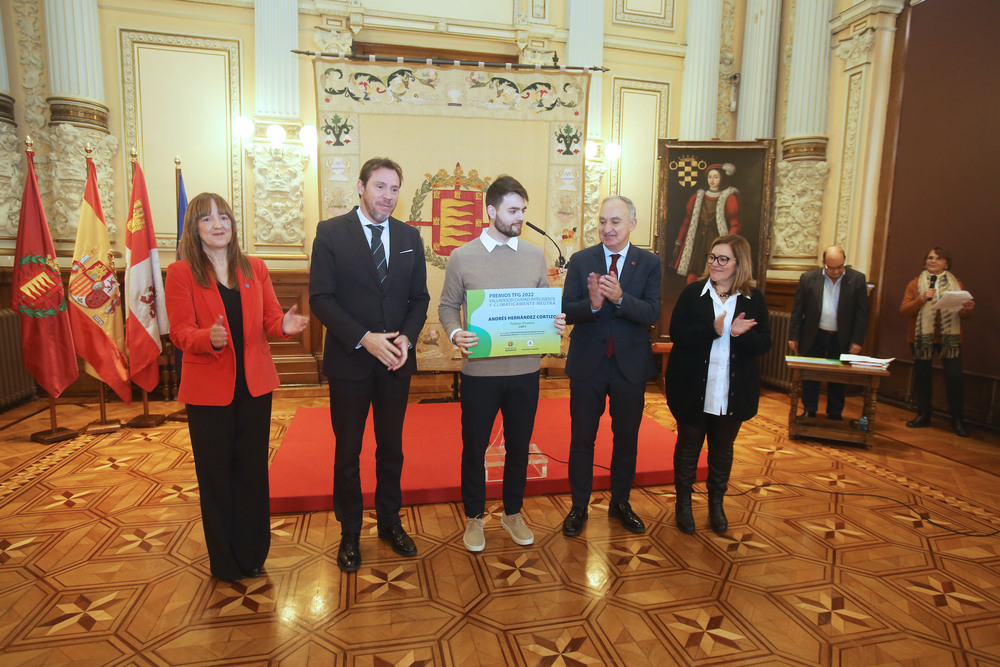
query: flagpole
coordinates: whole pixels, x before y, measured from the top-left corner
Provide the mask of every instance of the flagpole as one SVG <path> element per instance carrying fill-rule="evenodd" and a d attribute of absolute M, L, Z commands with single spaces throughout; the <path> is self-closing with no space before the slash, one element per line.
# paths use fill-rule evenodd
<path fill-rule="evenodd" d="M 167 339 L 171 352 L 168 356 L 168 385 L 171 400 L 175 400 L 179 389 L 179 380 L 182 352 L 172 345 L 168 335 Z M 177 215 L 180 220 L 181 213 L 180 208 L 182 175 L 180 158 L 178 154 L 174 159 L 175 165 L 175 204 L 177 208 Z M 186 405 L 180 409 L 167 415 L 167 420 L 174 421 L 187 422 Z M 180 260 L 180 232 L 177 241 L 177 249 L 176 258 Z M 174 391 L 174 378 L 177 378 L 177 391 Z"/>
<path fill-rule="evenodd" d="M 157 426 L 163 423 L 166 419 L 164 415 L 160 414 L 150 414 L 148 393 L 145 388 L 141 388 L 143 400 L 143 414 L 135 417 L 127 422 L 125 425 L 131 428 L 147 428 Z M 130 151 L 132 170 L 132 176 L 134 179 L 137 165 L 137 150 L 133 146 Z"/>
<path fill-rule="evenodd" d="M 50 394 L 49 396 L 50 430 L 36 432 L 30 435 L 30 440 L 47 445 L 77 437 L 81 432 L 57 426 L 56 405 L 55 397 Z"/>

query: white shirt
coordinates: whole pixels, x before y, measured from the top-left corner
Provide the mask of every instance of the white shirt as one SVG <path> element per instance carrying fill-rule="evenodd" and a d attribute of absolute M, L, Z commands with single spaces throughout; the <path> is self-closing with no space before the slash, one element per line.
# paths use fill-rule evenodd
<path fill-rule="evenodd" d="M 708 280 L 702 292 L 701 297 L 708 291 L 713 301 L 715 319 L 725 312 L 724 325 L 722 335 L 714 340 L 711 348 L 708 371 L 704 407 L 704 412 L 713 415 L 726 415 L 728 410 L 729 375 L 731 340 L 731 327 L 735 314 L 738 291 L 731 294 L 724 304 Z"/>
<path fill-rule="evenodd" d="M 484 229 L 479 238 L 488 252 L 491 252 L 498 247 L 505 245 L 509 246 L 513 251 L 517 252 L 518 241 L 518 237 L 510 237 L 506 243 L 501 243 L 488 234 L 488 230 Z M 454 334 L 462 329 L 456 328 L 449 333 L 449 339 L 454 345 Z"/>
<path fill-rule="evenodd" d="M 375 223 L 369 220 L 364 214 L 360 206 L 357 209 L 357 213 L 362 225 L 362 229 L 368 241 L 370 249 L 372 237 L 372 233 L 367 225 L 375 225 L 377 229 L 382 230 L 381 237 L 384 250 L 386 263 L 386 268 L 388 269 L 390 254 L 390 245 L 389 234 L 385 233 L 389 224 L 387 220 L 380 223 Z"/>
<path fill-rule="evenodd" d="M 602 245 L 604 251 L 606 263 L 606 272 L 610 274 L 611 260 L 612 253 L 620 255 L 616 266 L 619 282 L 621 282 L 624 268 L 624 260 L 628 252 L 630 245 L 628 241 L 623 249 L 617 252 L 613 252 L 606 246 Z"/>
<path fill-rule="evenodd" d="M 843 278 L 843 273 L 835 282 L 824 272 L 823 304 L 819 324 L 820 329 L 832 332 L 837 332 L 837 313 L 841 283 Z"/>

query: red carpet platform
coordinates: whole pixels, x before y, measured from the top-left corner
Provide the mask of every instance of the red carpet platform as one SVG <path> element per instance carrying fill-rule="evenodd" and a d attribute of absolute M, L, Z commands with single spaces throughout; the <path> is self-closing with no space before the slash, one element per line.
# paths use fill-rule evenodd
<path fill-rule="evenodd" d="M 404 505 L 460 500 L 461 408 L 459 403 L 430 403 L 408 405 L 403 437 L 405 462 L 401 478 Z M 332 510 L 332 491 L 334 438 L 327 408 L 300 408 L 296 412 L 270 469 L 271 512 L 278 513 Z M 672 462 L 675 434 L 648 417 L 643 419 L 639 436 L 637 467 L 635 485 L 640 486 L 673 483 Z M 568 460 L 570 436 L 569 398 L 540 399 L 532 441 L 543 453 L 562 461 Z M 528 480 L 526 494 L 532 495 L 570 492 L 566 464 L 549 459 L 547 479 Z M 373 506 L 375 483 L 374 463 L 375 443 L 370 417 L 361 460 L 362 486 L 366 508 Z M 608 466 L 611 458 L 612 440 L 610 415 L 604 413 L 595 449 L 595 463 Z M 594 468 L 594 491 L 609 488 L 610 479 L 608 470 Z M 501 482 L 492 482 L 487 485 L 488 499 L 501 497 Z M 704 451 L 698 467 L 698 480 L 705 479 L 707 470 Z"/>

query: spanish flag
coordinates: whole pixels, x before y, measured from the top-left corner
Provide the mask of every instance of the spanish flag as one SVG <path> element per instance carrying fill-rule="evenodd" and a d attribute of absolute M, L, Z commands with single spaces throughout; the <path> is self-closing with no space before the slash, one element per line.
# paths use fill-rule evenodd
<path fill-rule="evenodd" d="M 131 403 L 132 393 L 125 348 L 121 297 L 105 218 L 98 188 L 95 166 L 91 158 L 87 157 L 87 178 L 78 227 L 69 287 L 70 318 L 72 325 L 76 352 L 85 362 L 85 372 L 105 383 L 126 403 Z"/>

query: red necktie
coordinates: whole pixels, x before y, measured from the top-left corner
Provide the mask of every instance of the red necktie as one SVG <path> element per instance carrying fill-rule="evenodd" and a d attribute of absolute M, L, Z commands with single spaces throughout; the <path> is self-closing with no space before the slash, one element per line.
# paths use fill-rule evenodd
<path fill-rule="evenodd" d="M 609 270 L 609 274 L 617 279 L 618 277 L 617 261 L 621 254 L 611 254 L 611 265 Z M 614 343 L 612 334 L 609 331 L 609 337 L 605 355 L 606 357 L 610 357 L 614 355 Z"/>

